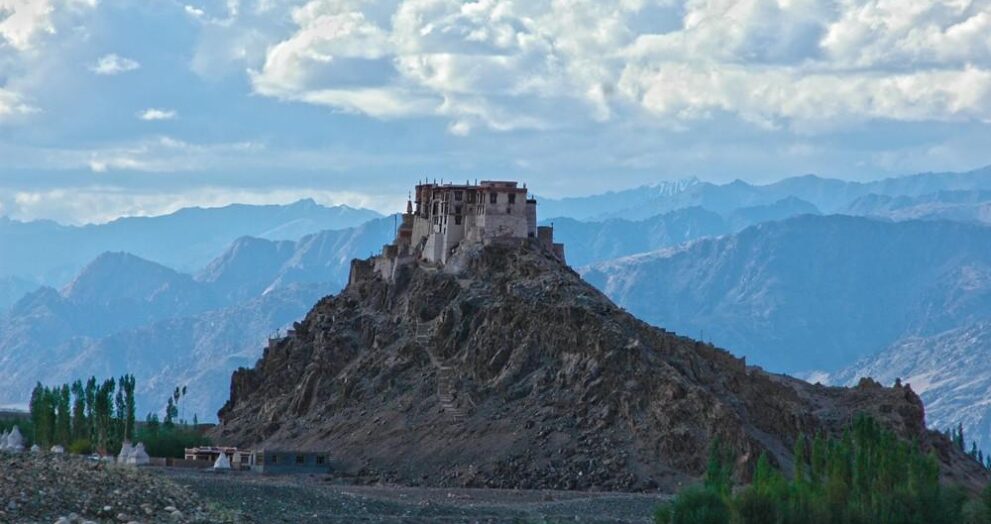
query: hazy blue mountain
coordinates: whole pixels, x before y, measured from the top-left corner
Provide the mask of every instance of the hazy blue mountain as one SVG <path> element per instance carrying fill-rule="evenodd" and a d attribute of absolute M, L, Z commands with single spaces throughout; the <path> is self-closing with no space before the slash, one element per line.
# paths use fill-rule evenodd
<path fill-rule="evenodd" d="M 241 237 L 194 277 L 126 253 L 104 253 L 92 261 L 61 292 L 46 286 L 26 295 L 0 317 L 0 405 L 24 404 L 35 381 L 62 382 L 94 374 L 104 376 L 133 372 L 140 385 L 139 408 L 143 411 L 161 408 L 161 402 L 174 386 L 185 384 L 196 393 L 195 404 L 188 407 L 204 419 L 212 419 L 228 395 L 230 373 L 238 366 L 251 364 L 260 356 L 269 335 L 301 318 L 319 298 L 343 288 L 352 259 L 377 251 L 394 235 L 394 220 L 385 217 L 354 228 L 310 234 L 295 242 Z"/>
<path fill-rule="evenodd" d="M 566 217 L 578 220 L 594 220 L 613 215 L 617 211 L 633 208 L 639 206 L 656 206 L 656 200 L 675 197 L 695 186 L 702 183 L 696 178 L 688 178 L 683 180 L 671 182 L 661 182 L 655 185 L 646 186 L 594 195 L 578 197 L 571 197 L 559 199 L 538 198 L 538 208 L 541 217 Z"/>
<path fill-rule="evenodd" d="M 853 182 L 808 175 L 789 178 L 767 185 L 754 185 L 738 180 L 724 184 L 716 184 L 690 179 L 682 182 L 668 183 L 580 198 L 555 199 L 539 199 L 543 217 L 565 216 L 578 219 L 599 221 L 612 218 L 638 220 L 684 208 L 699 207 L 724 215 L 740 208 L 768 205 L 792 197 L 808 202 L 824 213 L 842 212 L 855 200 L 870 194 L 897 196 L 917 196 L 946 191 L 991 190 L 991 166 L 981 169 L 963 173 L 926 173 L 867 182 Z"/>
<path fill-rule="evenodd" d="M 877 353 L 895 341 L 910 335 L 931 335 L 991 316 L 991 228 L 965 223 L 930 221 L 893 222 L 835 215 L 831 216 L 802 216 L 783 221 L 760 224 L 730 236 L 700 240 L 687 245 L 598 264 L 584 271 L 586 277 L 620 304 L 650 323 L 692 336 L 701 336 L 773 371 L 837 370 L 861 357 Z"/>
<path fill-rule="evenodd" d="M 176 385 L 187 385 L 191 392 L 183 406 L 184 415 L 191 419 L 195 413 L 201 421 L 215 420 L 216 412 L 228 397 L 231 373 L 239 367 L 252 365 L 260 357 L 269 337 L 300 319 L 319 299 L 331 292 L 328 285 L 309 284 L 288 286 L 223 308 L 188 317 L 171 318 L 152 324 L 118 332 L 96 339 L 74 337 L 65 341 L 55 350 L 65 357 L 50 368 L 45 380 L 60 383 L 84 376 L 118 376 L 123 373 L 133 373 L 137 379 L 137 401 L 140 414 L 162 410 L 168 396 Z"/>
<path fill-rule="evenodd" d="M 841 385 L 852 385 L 864 376 L 869 376 L 884 384 L 890 384 L 899 379 L 908 384 L 925 401 L 927 424 L 943 430 L 963 424 L 968 447 L 973 439 L 985 451 L 991 448 L 991 319 L 975 322 L 927 337 L 914 336 L 897 341 L 880 353 L 863 359 L 834 374 L 821 378 L 826 382 Z"/>
<path fill-rule="evenodd" d="M 187 208 L 165 216 L 123 218 L 104 224 L 80 226 L 65 226 L 49 221 L 20 222 L 0 217 L 0 246 L 4 246 L 4 254 L 0 259 L 0 275 L 14 276 L 58 286 L 67 281 L 85 264 L 101 253 L 108 251 L 124 251 L 184 271 L 198 270 L 218 255 L 235 239 L 244 236 L 252 236 L 274 240 L 297 240 L 303 236 L 323 230 L 352 227 L 381 216 L 373 211 L 342 206 L 324 207 L 310 200 L 304 200 L 288 205 L 234 205 L 218 208 Z"/>
<path fill-rule="evenodd" d="M 733 233 L 751 225 L 765 221 L 779 220 L 802 214 L 818 214 L 818 210 L 812 205 L 799 199 L 792 197 L 768 205 L 737 209 L 724 216 L 700 207 L 692 207 L 680 209 L 639 221 L 612 219 L 600 222 L 583 222 L 567 218 L 557 218 L 543 221 L 554 225 L 556 240 L 565 243 L 569 265 L 578 267 L 611 259 L 677 245 L 700 238 Z"/>
<path fill-rule="evenodd" d="M 881 217 L 893 220 L 909 220 L 914 219 L 967 221 L 991 224 L 991 191 L 979 190 L 968 191 L 944 191 L 916 196 L 900 195 L 896 196 L 872 194 L 861 197 L 850 203 L 844 211 L 846 214 Z"/>
<path fill-rule="evenodd" d="M 26 294 L 38 288 L 39 284 L 29 280 L 13 276 L 0 276 L 0 315 L 18 300 Z"/>
<path fill-rule="evenodd" d="M 296 283 L 319 283 L 330 284 L 333 289 L 343 288 L 347 280 L 351 259 L 379 252 L 384 244 L 392 240 L 395 234 L 393 218 L 388 217 L 367 222 L 357 227 L 340 230 L 325 231 L 303 237 L 296 242 L 266 240 L 248 237 L 239 238 L 221 255 L 195 276 L 196 280 L 208 284 L 218 292 L 234 299 L 257 295 L 269 289 Z"/>

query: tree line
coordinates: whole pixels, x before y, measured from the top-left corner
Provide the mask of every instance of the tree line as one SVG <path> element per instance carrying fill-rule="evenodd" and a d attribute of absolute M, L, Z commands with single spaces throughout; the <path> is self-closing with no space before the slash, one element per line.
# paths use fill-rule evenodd
<path fill-rule="evenodd" d="M 683 491 L 671 502 L 658 509 L 654 517 L 658 524 L 698 524 L 885 523 L 892 524 L 991 523 L 991 490 L 986 489 L 980 497 L 970 498 L 960 487 L 941 485 L 939 464 L 933 452 L 923 453 L 917 443 L 904 441 L 870 417 L 861 414 L 841 436 L 828 438 L 819 435 L 810 440 L 801 435 L 795 443 L 793 475 L 789 478 L 772 466 L 766 454 L 760 456 L 752 474 L 752 482 L 743 489 L 732 490 L 735 455 L 726 447 L 716 443 L 711 448 L 709 461 L 703 484 Z"/>
<path fill-rule="evenodd" d="M 135 431 L 135 380 L 133 375 L 124 375 L 115 380 L 111 378 L 100 382 L 93 376 L 85 382 L 78 380 L 70 384 L 48 387 L 38 383 L 32 392 L 30 403 L 30 411 L 34 443 L 44 448 L 60 445 L 74 452 L 84 453 L 94 449 L 102 453 L 107 453 L 120 448 L 123 441 L 133 438 Z"/>

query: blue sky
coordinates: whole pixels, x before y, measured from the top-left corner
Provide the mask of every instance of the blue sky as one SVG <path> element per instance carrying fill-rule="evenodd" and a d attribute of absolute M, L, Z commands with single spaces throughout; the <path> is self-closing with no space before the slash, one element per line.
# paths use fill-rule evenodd
<path fill-rule="evenodd" d="M 51 218 L 65 222 L 103 221 L 125 214 L 157 214 L 188 205 L 219 205 L 231 202 L 286 202 L 304 197 L 389 210 L 402 201 L 411 182 L 419 177 L 454 179 L 519 178 L 547 196 L 584 194 L 691 176 L 721 182 L 738 178 L 757 183 L 808 173 L 857 180 L 931 170 L 965 170 L 991 163 L 991 0 L 764 0 L 546 1 L 360 0 L 0 0 L 0 214 L 22 219 Z"/>

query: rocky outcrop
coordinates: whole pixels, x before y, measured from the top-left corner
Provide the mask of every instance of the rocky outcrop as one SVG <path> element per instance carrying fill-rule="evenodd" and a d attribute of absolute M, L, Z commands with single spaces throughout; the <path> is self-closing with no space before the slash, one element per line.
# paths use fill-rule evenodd
<path fill-rule="evenodd" d="M 747 365 L 724 350 L 650 326 L 622 310 L 550 254 L 531 244 L 517 247 L 491 246 L 457 253 L 442 270 L 406 265 L 391 283 L 371 276 L 353 281 L 341 294 L 320 301 L 289 337 L 270 345 L 254 369 L 239 369 L 232 378 L 230 400 L 221 411 L 214 438 L 229 445 L 330 450 L 335 471 L 364 478 L 413 484 L 576 489 L 669 489 L 702 473 L 710 442 L 717 438 L 733 446 L 744 466 L 765 451 L 786 470 L 791 467 L 791 449 L 799 434 L 838 433 L 858 411 L 870 413 L 902 435 L 939 452 L 948 478 L 978 481 L 984 471 L 925 427 L 923 404 L 908 387 L 885 388 L 868 381 L 853 389 L 813 385 Z"/>

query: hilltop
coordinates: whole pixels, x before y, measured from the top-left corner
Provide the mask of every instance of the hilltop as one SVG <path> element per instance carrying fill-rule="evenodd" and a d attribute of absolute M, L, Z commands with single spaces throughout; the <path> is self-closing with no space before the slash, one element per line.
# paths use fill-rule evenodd
<path fill-rule="evenodd" d="M 230 400 L 219 413 L 221 421 L 213 436 L 219 441 L 243 446 L 332 450 L 341 474 L 419 485 L 628 490 L 669 489 L 702 473 L 709 444 L 717 438 L 731 445 L 743 462 L 753 462 L 764 450 L 787 471 L 798 434 L 837 433 L 858 411 L 872 414 L 903 437 L 916 440 L 939 455 L 947 479 L 973 484 L 986 476 L 982 468 L 953 448 L 943 435 L 926 430 L 920 398 L 908 387 L 885 388 L 867 380 L 853 389 L 814 385 L 752 367 L 725 351 L 648 325 L 622 310 L 536 242 L 524 242 L 516 246 L 461 246 L 441 269 L 413 264 L 400 266 L 393 279 L 383 279 L 370 270 L 372 261 L 356 262 L 353 281 L 341 294 L 320 300 L 290 336 L 270 346 L 254 368 L 237 370 L 232 379 Z"/>

